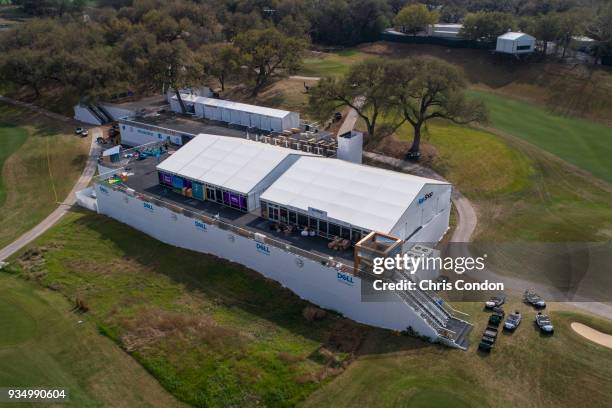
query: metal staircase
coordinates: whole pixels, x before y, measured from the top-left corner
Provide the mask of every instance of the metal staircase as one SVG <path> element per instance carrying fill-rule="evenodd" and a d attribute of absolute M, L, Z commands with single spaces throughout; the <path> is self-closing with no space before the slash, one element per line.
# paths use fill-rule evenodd
<path fill-rule="evenodd" d="M 468 346 L 468 335 L 472 328 L 470 323 L 457 317 L 443 306 L 442 300 L 434 295 L 417 288 L 413 290 L 398 291 L 400 298 L 424 319 L 438 334 L 441 342 L 449 346 L 466 350 Z M 392 281 L 397 282 L 404 280 L 415 282 L 407 271 L 398 271 L 393 275 Z"/>

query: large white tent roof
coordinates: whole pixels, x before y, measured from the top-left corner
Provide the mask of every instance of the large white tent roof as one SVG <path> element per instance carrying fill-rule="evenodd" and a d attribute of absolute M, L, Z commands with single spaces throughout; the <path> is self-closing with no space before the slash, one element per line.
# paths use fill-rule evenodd
<path fill-rule="evenodd" d="M 308 154 L 271 145 L 243 139 L 205 134 L 200 134 L 157 166 L 158 170 L 186 177 L 190 179 L 214 185 L 245 194 L 249 193 L 257 184 L 287 157 L 293 154 Z"/>
<path fill-rule="evenodd" d="M 261 199 L 308 212 L 310 207 L 325 212 L 328 218 L 371 230 L 383 232 L 389 232 L 393 228 L 424 186 L 428 184 L 449 184 L 439 181 L 352 163 L 336 159 L 313 157 L 301 157 L 261 195 Z"/>
<path fill-rule="evenodd" d="M 291 114 L 292 112 L 283 110 L 260 106 L 231 101 L 199 96 L 181 94 L 182 98 L 187 101 L 214 107 L 230 109 L 243 112 L 258 114 L 271 117 L 279 118 L 283 118 Z M 176 99 L 176 96 L 172 97 Z"/>

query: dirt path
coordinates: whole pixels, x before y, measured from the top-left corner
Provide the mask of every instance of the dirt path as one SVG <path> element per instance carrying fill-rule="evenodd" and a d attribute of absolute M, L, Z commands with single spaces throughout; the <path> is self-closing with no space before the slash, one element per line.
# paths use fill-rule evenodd
<path fill-rule="evenodd" d="M 612 349 L 612 335 L 601 332 L 583 324 L 576 322 L 571 323 L 571 327 L 575 332 L 589 340 L 593 342 L 608 348 Z"/>
<path fill-rule="evenodd" d="M 69 194 L 56 210 L 55 210 L 36 226 L 22 235 L 10 244 L 0 250 L 0 261 L 3 261 L 40 236 L 57 222 L 70 208 L 76 201 L 75 193 L 88 185 L 96 171 L 97 158 L 102 148 L 95 141 L 102 131 L 98 128 L 92 128 L 89 134 L 91 141 L 88 160 L 80 177 Z M 11 104 L 29 109 L 61 121 L 78 124 L 79 123 L 71 119 L 32 105 L 0 96 L 0 101 L 6 102 Z"/>

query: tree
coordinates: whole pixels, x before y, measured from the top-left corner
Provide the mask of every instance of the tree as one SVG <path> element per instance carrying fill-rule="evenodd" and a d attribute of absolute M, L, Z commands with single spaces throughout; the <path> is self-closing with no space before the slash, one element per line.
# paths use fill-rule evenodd
<path fill-rule="evenodd" d="M 241 59 L 238 51 L 232 44 L 210 44 L 212 45 L 202 47 L 198 52 L 198 59 L 206 74 L 212 76 L 218 80 L 221 87 L 221 91 L 225 91 L 225 85 L 227 80 L 237 77 L 240 73 L 241 67 Z"/>
<path fill-rule="evenodd" d="M 455 66 L 438 59 L 421 57 L 408 60 L 393 62 L 392 73 L 395 84 L 391 89 L 391 107 L 401 115 L 403 119 L 412 125 L 414 133 L 414 139 L 409 152 L 414 155 L 418 155 L 420 147 L 422 126 L 429 120 L 437 118 L 446 119 L 458 124 L 466 124 L 474 122 L 485 122 L 487 118 L 487 113 L 482 101 L 467 100 L 464 93 L 467 84 L 463 75 Z"/>
<path fill-rule="evenodd" d="M 558 44 L 563 47 L 563 51 L 561 57 L 564 58 L 567 50 L 572 42 L 573 37 L 583 34 L 584 30 L 584 24 L 583 26 L 584 17 L 578 13 L 572 11 L 563 13 L 560 15 Z"/>
<path fill-rule="evenodd" d="M 390 61 L 374 58 L 354 64 L 346 75 L 340 78 L 329 77 L 321 79 L 318 84 L 309 90 L 309 104 L 312 111 L 318 116 L 328 115 L 339 108 L 347 106 L 355 110 L 360 118 L 365 122 L 370 139 L 376 139 L 376 125 L 378 119 L 388 106 L 391 89 L 395 86 L 395 82 L 389 71 Z"/>
<path fill-rule="evenodd" d="M 469 14 L 465 17 L 460 34 L 463 38 L 479 41 L 481 40 L 490 42 L 495 41 L 498 36 L 514 28 L 515 25 L 513 17 L 509 14 L 500 12 L 476 12 L 478 13 Z"/>
<path fill-rule="evenodd" d="M 238 50 L 244 65 L 247 69 L 247 74 L 252 82 L 252 96 L 256 96 L 259 92 L 269 81 L 271 77 L 280 73 L 293 73 L 300 66 L 303 53 L 306 48 L 306 42 L 301 39 L 286 36 L 274 28 L 259 30 L 250 30 L 238 35 L 234 43 Z"/>
<path fill-rule="evenodd" d="M 543 54 L 547 56 L 548 42 L 557 41 L 561 36 L 561 20 L 557 13 L 548 13 L 537 17 L 534 19 L 533 24 L 532 31 L 537 40 L 543 42 Z"/>
<path fill-rule="evenodd" d="M 602 6 L 591 20 L 587 23 L 586 30 L 586 34 L 597 41 L 593 50 L 594 54 L 597 59 L 608 58 L 612 58 L 612 4 L 608 4 L 607 6 Z"/>
<path fill-rule="evenodd" d="M 171 42 L 164 42 L 159 44 L 154 48 L 149 57 L 149 74 L 155 84 L 161 87 L 167 85 L 173 88 L 183 113 L 186 113 L 186 108 L 180 94 L 181 89 L 192 85 L 196 83 L 200 77 L 201 68 L 196 62 L 192 51 L 186 45 L 184 41 L 179 39 Z"/>
<path fill-rule="evenodd" d="M 425 30 L 428 25 L 434 24 L 438 21 L 439 17 L 438 13 L 434 11 L 429 11 L 425 5 L 421 4 L 411 4 L 401 9 L 401 10 L 397 15 L 394 20 L 395 25 L 399 28 L 400 31 L 415 35 L 419 32 Z"/>

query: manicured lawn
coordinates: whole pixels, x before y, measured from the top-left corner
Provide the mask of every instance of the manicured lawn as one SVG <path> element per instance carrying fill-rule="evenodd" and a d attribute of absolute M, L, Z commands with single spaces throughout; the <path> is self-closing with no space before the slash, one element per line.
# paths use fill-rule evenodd
<path fill-rule="evenodd" d="M 63 201 L 80 175 L 87 158 L 90 139 L 82 139 L 74 136 L 70 127 L 29 111 L 0 104 L 0 200 L 0 248 L 37 224 L 56 208 L 59 202 Z"/>
<path fill-rule="evenodd" d="M 179 398 L 199 406 L 292 406 L 298 403 L 311 407 L 402 406 L 431 407 L 443 405 L 464 407 L 516 406 L 537 407 L 610 406 L 612 391 L 612 350 L 590 343 L 569 329 L 571 321 L 583 321 L 603 331 L 612 332 L 612 323 L 556 310 L 558 305 L 550 305 L 549 310 L 557 328 L 554 337 L 542 337 L 531 323 L 535 311 L 509 298 L 508 310 L 520 309 L 526 316 L 523 325 L 512 335 L 501 335 L 495 350 L 489 355 L 480 354 L 474 347 L 464 352 L 426 343 L 421 340 L 359 325 L 331 315 L 318 322 L 307 322 L 301 314 L 306 303 L 275 283 L 239 266 L 208 256 L 170 247 L 103 216 L 81 212 L 70 214 L 34 243 L 35 252 L 27 252 L 15 260 L 15 269 L 21 276 L 56 288 L 71 299 L 78 293 L 90 309 L 83 317 L 96 323 L 102 331 L 128 351 L 170 391 Z M 488 318 L 480 304 L 466 303 L 457 306 L 472 315 L 476 327 L 470 336 L 474 345 Z M 357 358 L 349 365 L 341 363 L 352 354 Z"/>
<path fill-rule="evenodd" d="M 525 319 L 514 334 L 500 333 L 494 350 L 489 354 L 480 353 L 473 347 L 467 353 L 424 345 L 409 348 L 399 352 L 377 352 L 359 359 L 342 375 L 315 393 L 304 405 L 308 407 L 332 406 L 337 407 L 414 407 L 439 407 L 443 406 L 462 407 L 571 407 L 575 406 L 606 407 L 612 403 L 612 384 L 609 380 L 612 373 L 612 350 L 591 343 L 578 336 L 570 327 L 571 321 L 582 321 L 612 333 L 611 323 L 562 311 L 550 311 L 556 330 L 553 337 L 543 337 L 535 328 L 533 322 L 535 312 L 521 303 L 511 302 L 506 310 L 520 309 Z M 461 307 L 472 315 L 476 325 L 470 336 L 474 345 L 484 329 L 488 314 L 482 311 L 482 304 Z M 369 345 L 374 348 L 384 348 L 384 345 Z"/>
<path fill-rule="evenodd" d="M 316 54 L 314 53 L 303 59 L 303 66 L 298 75 L 311 76 L 338 76 L 347 73 L 351 65 L 368 57 L 368 55 L 355 49 L 347 49 L 347 50 L 331 53 L 322 53 Z"/>
<path fill-rule="evenodd" d="M 6 199 L 6 192 L 3 185 L 2 170 L 5 162 L 14 152 L 18 150 L 28 137 L 28 133 L 25 129 L 10 125 L 0 123 L 0 208 Z"/>
<path fill-rule="evenodd" d="M 556 115 L 549 112 L 543 107 L 530 103 L 487 92 L 471 90 L 470 95 L 484 100 L 490 112 L 491 126 L 501 131 L 523 139 L 579 167 L 608 182 L 612 182 L 612 128 L 581 119 Z"/>
<path fill-rule="evenodd" d="M 99 335 L 88 317 L 71 311 L 71 305 L 63 296 L 4 273 L 0 273 L 0 387 L 33 387 L 42 386 L 68 389 L 71 403 L 76 406 L 174 406 L 178 405 L 143 368 L 122 352 L 109 340 Z"/>
<path fill-rule="evenodd" d="M 26 253 L 16 264 L 23 276 L 57 288 L 71 300 L 80 295 L 90 310 L 87 314 L 104 333 L 132 354 L 169 391 L 182 400 L 198 406 L 267 406 L 293 406 L 342 371 L 341 365 L 360 338 L 373 330 L 331 315 L 319 322 L 309 322 L 302 315 L 307 303 L 279 285 L 241 267 L 212 257 L 168 246 L 106 217 L 84 212 L 67 214 L 60 223 L 35 243 L 41 255 L 36 256 Z M 329 355 L 320 351 L 322 345 L 330 349 Z"/>

